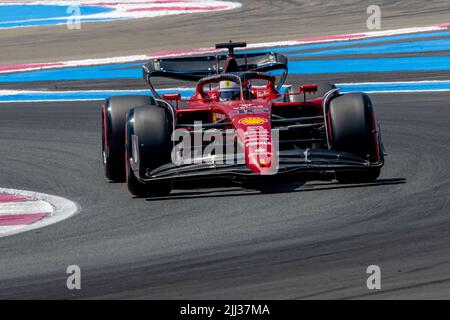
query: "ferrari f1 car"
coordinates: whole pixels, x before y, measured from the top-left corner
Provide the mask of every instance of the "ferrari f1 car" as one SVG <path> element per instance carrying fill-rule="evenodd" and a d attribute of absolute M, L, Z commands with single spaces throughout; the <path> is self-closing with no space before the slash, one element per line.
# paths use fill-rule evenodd
<path fill-rule="evenodd" d="M 165 59 L 154 59 L 143 66 L 143 75 L 153 95 L 117 96 L 106 99 L 102 109 L 102 143 L 104 171 L 107 178 L 113 181 L 126 181 L 129 191 L 138 197 L 160 196 L 170 193 L 174 182 L 182 180 L 194 180 L 221 177 L 238 181 L 256 179 L 263 184 L 266 176 L 300 175 L 310 173 L 333 173 L 338 182 L 349 183 L 370 182 L 377 179 L 384 161 L 380 134 L 370 97 L 363 93 L 342 94 L 336 86 L 331 84 L 306 84 L 295 86 L 284 85 L 288 72 L 287 57 L 277 53 L 235 53 L 236 47 L 246 47 L 245 43 L 231 43 L 217 44 L 216 49 L 227 49 L 228 53 Z M 160 95 L 154 84 L 155 78 L 197 82 L 195 90 L 187 97 L 179 92 L 167 92 Z"/>

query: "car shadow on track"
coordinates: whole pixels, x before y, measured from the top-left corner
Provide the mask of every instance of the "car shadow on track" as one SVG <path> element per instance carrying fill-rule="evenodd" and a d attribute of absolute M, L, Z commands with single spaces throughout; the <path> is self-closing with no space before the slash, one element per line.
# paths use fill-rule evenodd
<path fill-rule="evenodd" d="M 201 190 L 177 191 L 167 196 L 149 198 L 145 200 L 150 201 L 172 200 L 183 199 L 193 199 L 216 198 L 259 195 L 264 194 L 289 193 L 295 193 L 319 191 L 345 189 L 382 186 L 403 184 L 407 182 L 406 178 L 392 178 L 388 179 L 379 179 L 370 183 L 348 184 L 344 184 L 336 182 L 324 181 L 313 182 L 306 184 L 306 181 L 293 183 L 286 183 L 282 184 L 278 183 L 264 186 L 265 187 L 253 188 L 235 187 L 219 188 L 211 190 Z"/>

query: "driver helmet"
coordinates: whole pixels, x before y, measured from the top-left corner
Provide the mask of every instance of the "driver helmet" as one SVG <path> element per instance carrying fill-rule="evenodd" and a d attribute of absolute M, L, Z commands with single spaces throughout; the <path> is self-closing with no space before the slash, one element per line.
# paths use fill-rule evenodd
<path fill-rule="evenodd" d="M 235 100 L 240 98 L 240 87 L 238 83 L 232 81 L 226 80 L 220 82 L 218 91 L 219 99 L 222 101 Z"/>

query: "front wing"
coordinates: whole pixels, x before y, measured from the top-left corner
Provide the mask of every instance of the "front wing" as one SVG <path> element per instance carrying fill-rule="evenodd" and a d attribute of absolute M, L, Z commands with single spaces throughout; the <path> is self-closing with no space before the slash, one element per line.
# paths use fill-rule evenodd
<path fill-rule="evenodd" d="M 278 168 L 275 175 L 283 175 L 309 173 L 320 173 L 330 171 L 344 171 L 363 170 L 371 168 L 381 168 L 384 163 L 383 159 L 376 163 L 372 163 L 354 154 L 331 150 L 317 149 L 295 149 L 297 150 L 279 151 L 278 162 Z M 145 172 L 144 176 L 138 177 L 141 182 L 168 181 L 197 180 L 221 177 L 219 178 L 241 179 L 243 180 L 263 177 L 262 175 L 254 173 L 239 159 L 239 155 L 232 164 L 227 164 L 225 160 L 211 157 L 205 158 L 197 158 L 188 164 L 177 165 L 170 163 L 153 170 Z"/>

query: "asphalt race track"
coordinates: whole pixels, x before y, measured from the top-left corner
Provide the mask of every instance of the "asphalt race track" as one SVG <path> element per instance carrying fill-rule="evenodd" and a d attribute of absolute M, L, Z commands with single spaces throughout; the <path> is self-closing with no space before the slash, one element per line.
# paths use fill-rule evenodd
<path fill-rule="evenodd" d="M 0 32 L 0 43 L 1 47 L 0 58 L 3 64 L 53 61 L 63 58 L 67 60 L 89 58 L 105 57 L 154 52 L 162 50 L 188 49 L 211 46 L 218 41 L 226 41 L 230 39 L 242 39 L 251 43 L 260 42 L 289 40 L 298 38 L 340 34 L 366 30 L 367 8 L 371 3 L 364 0 L 317 1 L 313 2 L 302 0 L 242 0 L 243 6 L 235 11 L 197 14 L 198 20 L 189 15 L 157 19 L 131 20 L 122 23 L 108 22 L 97 24 L 83 24 L 81 30 L 67 30 L 66 26 L 8 30 Z M 397 1 L 381 0 L 376 3 L 383 8 L 382 29 L 410 27 L 449 22 L 448 1 L 444 0 L 403 0 Z"/>
<path fill-rule="evenodd" d="M 0 239 L 0 298 L 85 298 L 220 299 L 397 298 L 450 298 L 450 144 L 450 91 L 422 93 L 395 93 L 371 94 L 383 132 L 383 139 L 388 155 L 380 180 L 364 185 L 344 185 L 329 181 L 312 181 L 305 183 L 276 184 L 263 193 L 227 185 L 193 189 L 186 186 L 163 198 L 133 200 L 123 184 L 105 182 L 101 161 L 100 102 L 0 103 L 0 186 L 55 194 L 76 202 L 82 210 L 70 219 L 42 229 Z M 219 37 L 255 35 L 250 41 L 284 40 L 301 36 L 357 31 L 365 27 L 365 20 L 354 30 L 355 12 L 365 12 L 366 3 L 362 1 L 352 5 L 321 5 L 315 9 L 299 1 L 246 1 L 240 10 L 207 15 L 205 24 L 215 19 L 229 26 L 231 16 L 249 14 L 249 20 L 236 18 L 229 34 L 215 25 L 198 41 L 198 30 L 202 23 L 186 16 L 170 17 L 173 27 L 162 29 L 159 19 L 89 25 L 78 38 L 79 53 L 71 51 L 62 30 L 45 27 L 24 31 L 0 31 L 1 56 L 5 56 L 5 64 L 96 56 L 104 53 L 91 44 L 98 35 L 117 50 L 105 56 L 139 53 L 139 38 L 148 26 L 158 27 L 162 31 L 152 51 L 210 46 Z M 390 27 L 405 27 L 450 22 L 450 9 L 447 1 L 386 1 L 387 10 L 386 24 Z M 392 81 L 396 79 L 419 79 L 419 73 L 411 74 L 391 72 L 387 79 L 385 74 L 328 75 L 331 81 Z M 382 290 L 369 291 L 366 286 L 366 267 L 377 264 L 382 270 Z M 80 265 L 82 272 L 82 291 L 68 291 L 66 268 L 70 265 Z M 306 10 L 298 32 L 287 32 L 296 24 L 285 13 L 298 5 Z M 173 38 L 174 46 L 165 40 L 176 29 L 190 22 L 185 31 L 193 40 L 187 44 Z M 135 43 L 125 45 L 123 35 L 115 40 L 113 33 L 121 28 L 125 34 L 137 27 Z M 426 72 L 426 79 L 450 79 L 446 70 Z M 36 48 L 39 39 L 28 41 L 40 32 L 50 45 Z M 317 28 L 302 33 L 301 26 L 317 20 Z M 294 75 L 289 82 L 300 82 L 304 76 Z M 121 86 L 117 79 L 101 86 Z M 322 24 L 331 15 L 334 22 L 329 25 Z M 314 75 L 313 79 L 325 79 L 327 75 Z M 275 23 L 278 17 L 291 24 Z M 146 43 L 141 49 L 147 53 L 150 47 Z M 23 48 L 15 57 L 10 53 Z"/>

